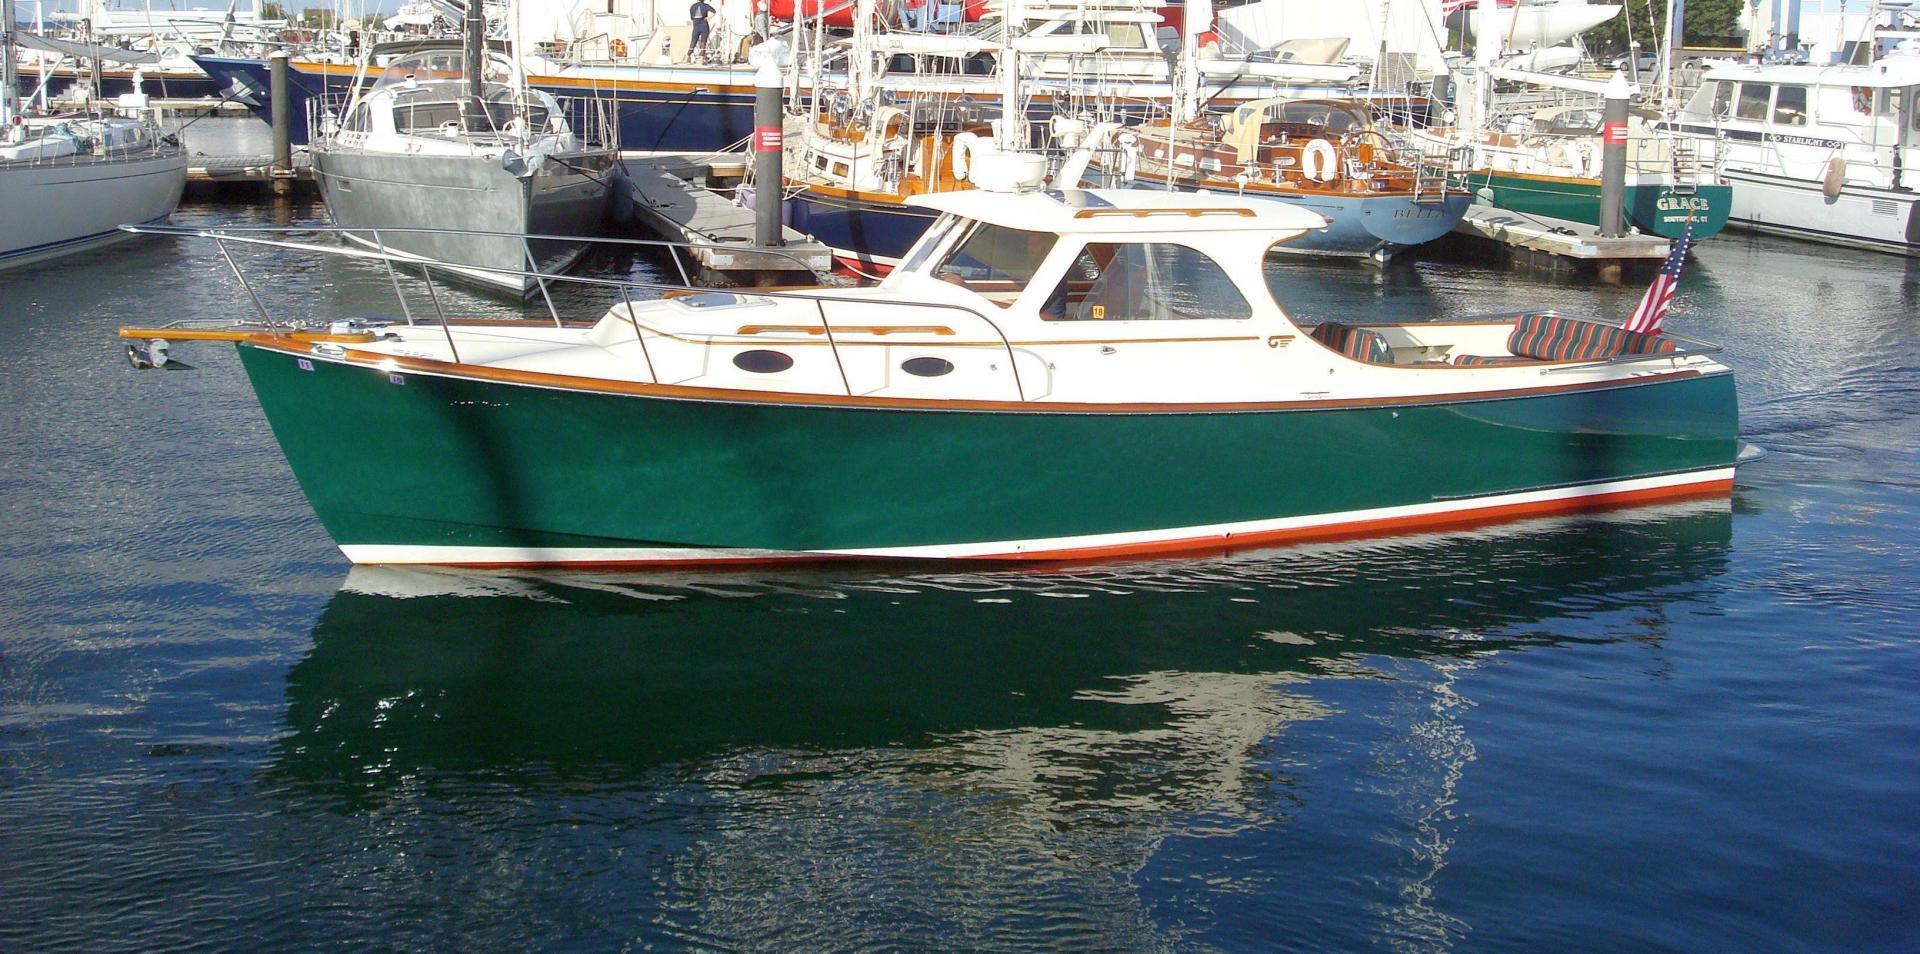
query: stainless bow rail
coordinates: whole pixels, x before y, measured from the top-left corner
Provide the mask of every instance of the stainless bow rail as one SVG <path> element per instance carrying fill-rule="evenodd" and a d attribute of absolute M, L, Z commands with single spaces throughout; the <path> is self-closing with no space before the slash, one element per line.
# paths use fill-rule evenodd
<path fill-rule="evenodd" d="M 693 285 L 681 258 L 672 251 L 682 248 L 724 248 L 738 252 L 742 246 L 660 240 L 453 229 L 409 228 L 230 226 L 211 228 L 165 225 L 122 225 L 123 232 L 210 239 L 246 293 L 256 313 L 267 327 L 297 327 L 297 322 L 276 320 L 229 250 L 229 243 L 315 253 L 383 264 L 407 325 L 420 325 L 399 282 L 400 271 L 418 269 L 455 363 L 460 363 L 457 345 L 431 272 L 436 269 L 480 272 L 535 281 L 555 327 L 566 327 L 548 290 L 549 283 L 557 282 L 618 290 L 647 368 L 649 383 L 661 384 L 634 310 L 633 290 L 640 289 L 662 293 L 722 293 L 748 298 L 803 301 L 812 306 L 832 354 L 847 397 L 854 394 L 826 307 L 828 303 L 875 306 L 875 299 L 808 292 L 704 288 Z M 609 279 L 541 272 L 532 251 L 533 241 L 667 248 L 680 276 L 681 283 Z M 388 248 L 384 235 L 411 233 L 520 238 L 529 269 L 448 263 Z M 986 314 L 970 306 L 941 302 L 913 302 L 913 308 L 963 313 L 988 326 L 1006 353 L 1017 401 L 1027 401 L 1015 351 L 1003 329 Z M 362 242 L 370 235 L 375 249 L 287 240 L 283 236 L 330 235 Z M 777 248 L 751 247 L 751 251 L 789 259 L 808 270 L 799 258 Z"/>

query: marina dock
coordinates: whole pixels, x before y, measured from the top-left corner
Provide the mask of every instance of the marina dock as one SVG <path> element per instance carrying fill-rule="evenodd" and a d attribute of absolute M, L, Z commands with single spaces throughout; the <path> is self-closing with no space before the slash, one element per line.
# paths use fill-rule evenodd
<path fill-rule="evenodd" d="M 757 279 L 762 276 L 803 273 L 824 274 L 833 267 L 830 250 L 789 227 L 782 227 L 784 245 L 778 254 L 754 250 L 755 213 L 700 183 L 739 179 L 746 167 L 740 159 L 626 154 L 620 162 L 624 172 L 614 190 L 613 220 L 640 224 L 670 240 L 701 246 L 687 250 L 703 270 L 732 278 Z"/>
<path fill-rule="evenodd" d="M 248 105 L 233 99 L 154 99 L 149 103 L 152 108 L 170 117 L 196 117 L 205 116 L 244 117 L 250 114 Z"/>
<path fill-rule="evenodd" d="M 275 170 L 272 156 L 266 154 L 231 156 L 196 155 L 190 161 L 187 173 L 188 182 L 222 184 L 290 182 L 304 183 L 311 186 L 312 170 L 308 156 L 303 152 L 295 152 L 290 171 Z"/>
<path fill-rule="evenodd" d="M 1475 204 L 1454 229 L 1455 236 L 1502 245 L 1516 264 L 1549 269 L 1592 266 L 1604 277 L 1616 278 L 1624 266 L 1637 262 L 1659 262 L 1667 256 L 1670 246 L 1668 239 L 1653 235 L 1602 236 L 1597 226 Z"/>

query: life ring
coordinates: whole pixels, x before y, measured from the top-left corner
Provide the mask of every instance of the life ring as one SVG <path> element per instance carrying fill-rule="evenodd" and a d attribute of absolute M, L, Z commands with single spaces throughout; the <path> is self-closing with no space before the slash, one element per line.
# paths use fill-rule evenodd
<path fill-rule="evenodd" d="M 1333 181 L 1338 175 L 1338 164 L 1336 152 L 1332 144 L 1323 139 L 1313 139 L 1303 148 L 1302 163 L 1302 173 L 1305 178 L 1317 182 L 1325 183 Z"/>
<path fill-rule="evenodd" d="M 1136 178 L 1140 153 L 1139 137 L 1135 132 L 1127 131 L 1116 138 L 1120 153 L 1120 180 L 1130 182 Z"/>
<path fill-rule="evenodd" d="M 960 132 L 953 137 L 951 147 L 951 168 L 954 178 L 959 181 L 967 181 L 969 173 L 969 159 L 975 143 L 979 138 L 977 134 L 969 132 Z"/>
<path fill-rule="evenodd" d="M 617 60 L 626 58 L 628 53 L 628 47 L 625 40 L 618 38 L 610 39 L 609 46 L 609 50 L 612 58 Z"/>

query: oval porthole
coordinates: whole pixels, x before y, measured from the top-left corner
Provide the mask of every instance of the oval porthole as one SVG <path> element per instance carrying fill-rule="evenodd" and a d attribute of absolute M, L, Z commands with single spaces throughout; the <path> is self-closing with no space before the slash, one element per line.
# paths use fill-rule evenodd
<path fill-rule="evenodd" d="M 750 350 L 736 354 L 732 362 L 740 369 L 755 373 L 775 373 L 787 370 L 793 366 L 794 359 L 785 353 L 769 350 Z"/>
<path fill-rule="evenodd" d="M 955 367 L 951 362 L 939 357 L 924 356 L 909 359 L 902 363 L 902 370 L 909 374 L 922 377 L 934 377 L 941 376 L 951 373 Z"/>

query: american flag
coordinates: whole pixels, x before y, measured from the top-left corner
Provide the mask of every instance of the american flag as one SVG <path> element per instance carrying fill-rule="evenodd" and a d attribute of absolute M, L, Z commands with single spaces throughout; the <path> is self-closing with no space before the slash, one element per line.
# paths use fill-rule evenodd
<path fill-rule="evenodd" d="M 1625 324 L 1626 330 L 1646 334 L 1658 334 L 1673 301 L 1688 250 L 1691 243 L 1692 223 L 1690 218 L 1684 228 L 1681 236 L 1672 242 L 1670 254 L 1659 270 L 1645 295 Z"/>

